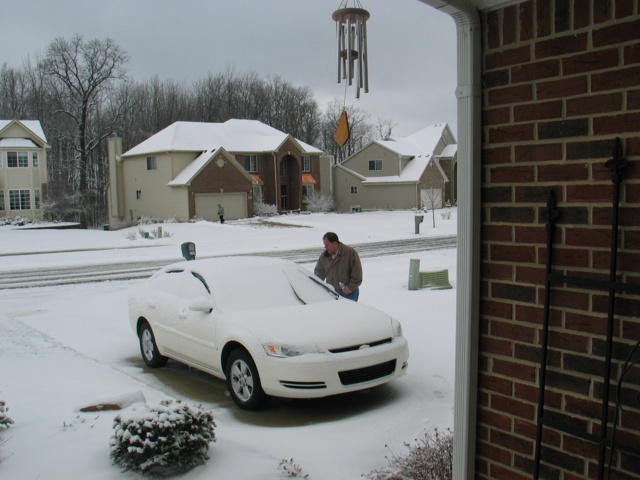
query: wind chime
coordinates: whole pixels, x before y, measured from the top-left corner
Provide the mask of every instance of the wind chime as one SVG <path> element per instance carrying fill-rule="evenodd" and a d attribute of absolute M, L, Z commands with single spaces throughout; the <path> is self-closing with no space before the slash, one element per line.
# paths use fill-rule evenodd
<path fill-rule="evenodd" d="M 355 0 L 357 6 L 348 7 L 349 0 L 344 0 L 340 5 L 338 10 L 333 12 L 332 17 L 336 23 L 338 63 L 338 84 L 344 79 L 351 86 L 355 80 L 356 85 L 356 98 L 360 98 L 360 90 L 364 89 L 364 93 L 368 93 L 368 64 L 367 41 L 366 22 L 370 17 L 369 12 L 361 7 L 359 0 Z M 337 128 L 335 140 L 341 147 L 348 141 L 350 134 L 346 110 L 343 110 Z"/>

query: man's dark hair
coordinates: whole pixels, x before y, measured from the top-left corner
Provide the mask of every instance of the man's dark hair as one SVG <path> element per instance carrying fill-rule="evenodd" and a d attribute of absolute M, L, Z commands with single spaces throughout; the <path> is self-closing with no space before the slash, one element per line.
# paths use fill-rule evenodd
<path fill-rule="evenodd" d="M 327 239 L 328 241 L 332 243 L 336 243 L 339 242 L 339 239 L 337 234 L 333 232 L 327 232 L 323 237 L 323 239 Z"/>

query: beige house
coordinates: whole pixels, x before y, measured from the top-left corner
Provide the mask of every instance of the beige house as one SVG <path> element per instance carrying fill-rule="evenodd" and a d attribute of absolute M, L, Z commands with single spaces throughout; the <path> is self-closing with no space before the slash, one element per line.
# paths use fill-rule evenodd
<path fill-rule="evenodd" d="M 109 139 L 110 181 L 108 187 L 109 226 L 113 229 L 134 223 L 144 216 L 165 220 L 172 218 L 182 221 L 193 219 L 218 220 L 218 203 L 224 208 L 226 221 L 254 216 L 254 203 L 259 200 L 278 207 L 279 212 L 305 210 L 305 199 L 312 190 L 321 190 L 320 161 L 322 151 L 258 121 L 232 119 L 222 123 L 176 122 L 123 154 L 120 139 Z"/>
<path fill-rule="evenodd" d="M 382 141 L 372 141 L 362 149 L 333 168 L 333 189 L 338 211 L 352 211 L 385 209 L 438 208 L 456 203 L 457 143 L 447 123 L 430 125 L 410 136 Z"/>
<path fill-rule="evenodd" d="M 47 143 L 45 134 L 39 121 L 35 120 L 0 120 L 0 217 L 11 217 L 23 216 L 33 220 L 43 220 L 42 204 L 47 193 L 47 151 L 50 147 Z"/>

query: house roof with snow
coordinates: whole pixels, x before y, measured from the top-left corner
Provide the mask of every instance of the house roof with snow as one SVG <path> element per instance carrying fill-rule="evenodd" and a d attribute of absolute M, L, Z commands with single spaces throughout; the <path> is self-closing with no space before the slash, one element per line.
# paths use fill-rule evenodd
<path fill-rule="evenodd" d="M 322 153 L 322 151 L 270 126 L 256 120 L 230 119 L 223 123 L 181 122 L 176 122 L 124 153 L 123 157 L 171 151 L 206 152 L 210 153 L 222 148 L 228 152 L 275 152 L 288 139 L 295 141 L 304 153 Z"/>
<path fill-rule="evenodd" d="M 15 119 L 11 120 L 0 120 L 0 147 L 5 148 L 50 148 L 41 124 L 39 120 L 20 120 Z M 14 125 L 18 125 L 27 131 L 30 137 L 24 137 L 4 136 L 5 132 Z"/>
<path fill-rule="evenodd" d="M 453 158 L 457 152 L 457 144 L 447 123 L 439 123 L 430 125 L 406 137 L 371 142 L 360 151 L 350 157 L 357 155 L 370 145 L 377 144 L 401 156 L 410 158 L 405 167 L 399 175 L 385 176 L 374 176 L 368 177 L 349 169 L 345 164 L 349 159 L 338 166 L 363 179 L 363 183 L 418 183 L 425 169 L 432 160 L 445 179 L 447 178 L 439 163 L 439 159 Z M 442 139 L 447 144 L 440 151 Z"/>

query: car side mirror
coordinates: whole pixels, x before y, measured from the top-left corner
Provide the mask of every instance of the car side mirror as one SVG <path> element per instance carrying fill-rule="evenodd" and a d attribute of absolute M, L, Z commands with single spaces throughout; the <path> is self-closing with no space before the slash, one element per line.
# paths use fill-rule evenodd
<path fill-rule="evenodd" d="M 214 303 L 210 297 L 203 296 L 199 296 L 192 300 L 189 305 L 189 310 L 195 311 L 209 313 L 214 309 Z"/>

